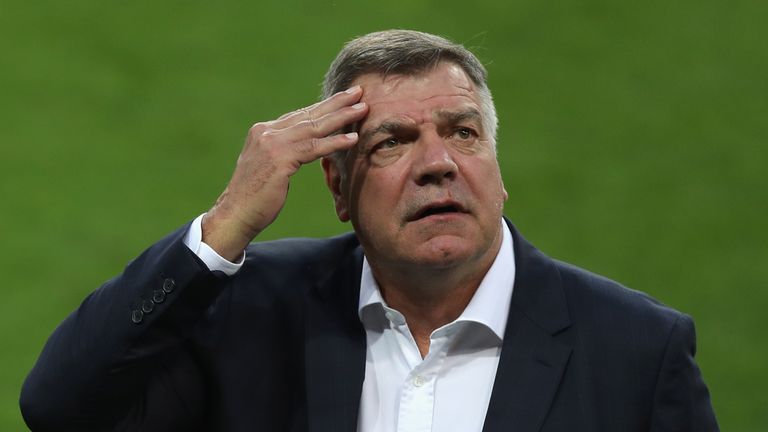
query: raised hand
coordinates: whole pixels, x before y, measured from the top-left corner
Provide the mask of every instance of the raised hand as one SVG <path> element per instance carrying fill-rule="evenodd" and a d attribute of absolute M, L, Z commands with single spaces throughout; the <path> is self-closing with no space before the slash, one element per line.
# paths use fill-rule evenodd
<path fill-rule="evenodd" d="M 286 200 L 290 178 L 301 166 L 339 150 L 348 149 L 357 143 L 358 137 L 356 133 L 329 135 L 363 118 L 368 113 L 368 105 L 359 101 L 362 94 L 361 87 L 355 86 L 308 107 L 288 113 L 275 120 L 257 123 L 250 128 L 246 141 L 229 184 L 203 219 L 203 240 L 223 257 L 234 262 L 242 253 L 246 246 L 264 229 L 275 220 Z"/>

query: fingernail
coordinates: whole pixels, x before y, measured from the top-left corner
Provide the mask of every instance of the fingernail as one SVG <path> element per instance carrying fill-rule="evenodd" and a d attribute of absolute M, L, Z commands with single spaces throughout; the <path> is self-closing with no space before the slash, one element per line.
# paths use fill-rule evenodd
<path fill-rule="evenodd" d="M 359 91 L 360 90 L 360 86 L 358 85 L 354 85 L 356 86 L 351 87 L 344 92 L 348 94 L 353 94 Z"/>
<path fill-rule="evenodd" d="M 365 103 L 364 102 L 360 102 L 351 106 L 352 109 L 359 110 L 365 107 Z"/>
<path fill-rule="evenodd" d="M 350 140 L 353 140 L 357 139 L 358 135 L 358 133 L 356 132 L 352 132 L 350 133 L 346 133 L 345 136 L 347 138 Z"/>

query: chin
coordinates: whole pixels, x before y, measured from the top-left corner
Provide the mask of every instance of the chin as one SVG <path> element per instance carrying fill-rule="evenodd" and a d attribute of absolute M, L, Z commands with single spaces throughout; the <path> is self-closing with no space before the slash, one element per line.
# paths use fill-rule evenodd
<path fill-rule="evenodd" d="M 449 268 L 465 262 L 475 257 L 474 248 L 470 247 L 471 241 L 465 238 L 453 236 L 441 236 L 429 240 L 413 248 L 411 255 L 414 261 L 422 266 L 437 268 Z"/>

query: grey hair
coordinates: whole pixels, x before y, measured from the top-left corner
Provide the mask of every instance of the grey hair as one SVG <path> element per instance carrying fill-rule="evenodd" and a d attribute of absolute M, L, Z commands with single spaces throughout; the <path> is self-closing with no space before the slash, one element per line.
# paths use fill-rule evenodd
<path fill-rule="evenodd" d="M 344 46 L 330 66 L 325 76 L 322 89 L 323 100 L 340 91 L 346 90 L 354 80 L 365 74 L 374 73 L 384 75 L 417 75 L 431 70 L 443 62 L 451 62 L 461 67 L 476 87 L 479 97 L 483 126 L 495 147 L 498 120 L 491 93 L 487 85 L 487 71 L 477 57 L 463 46 L 436 35 L 410 30 L 388 30 L 372 33 L 353 39 Z M 345 151 L 334 153 L 331 157 L 344 176 L 343 162 Z"/>

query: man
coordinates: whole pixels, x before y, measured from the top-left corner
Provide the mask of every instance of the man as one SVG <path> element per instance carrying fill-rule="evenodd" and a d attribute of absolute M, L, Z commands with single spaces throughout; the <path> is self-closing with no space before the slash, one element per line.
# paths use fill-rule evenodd
<path fill-rule="evenodd" d="M 132 262 L 123 274 L 97 289 L 52 335 L 24 387 L 20 405 L 32 430 L 482 431 L 717 431 L 707 391 L 694 360 L 695 340 L 692 319 L 606 279 L 549 258 L 528 244 L 502 215 L 505 192 L 495 155 L 496 117 L 483 66 L 469 51 L 444 39 L 410 30 L 368 34 L 347 44 L 331 66 L 325 80 L 323 101 L 251 128 L 229 185 L 207 214 L 157 243 Z M 289 240 L 248 244 L 276 218 L 286 198 L 290 176 L 304 164 L 320 158 L 339 219 L 352 222 L 354 233 L 326 240 Z"/>

